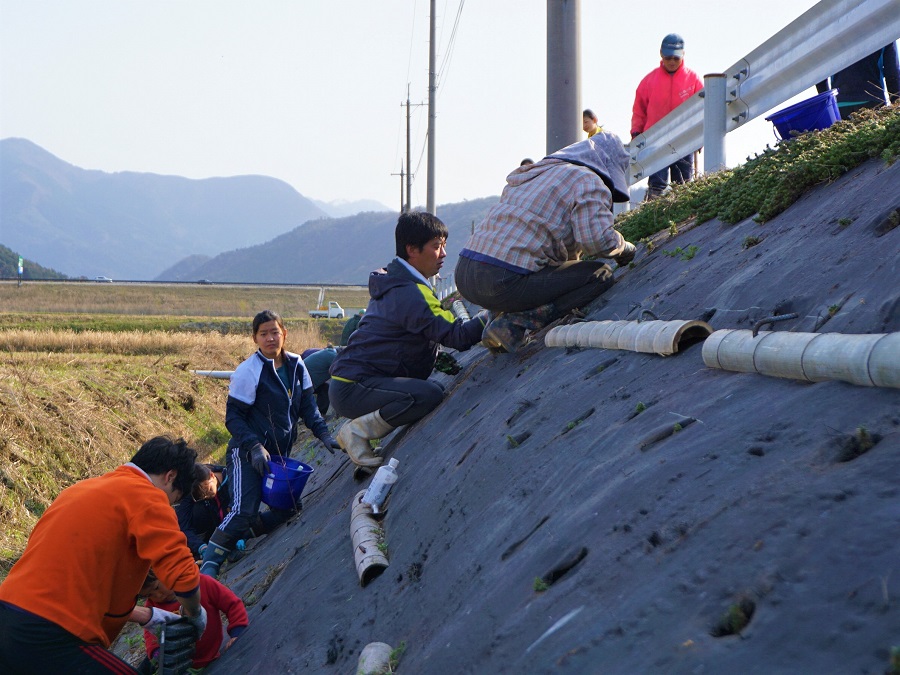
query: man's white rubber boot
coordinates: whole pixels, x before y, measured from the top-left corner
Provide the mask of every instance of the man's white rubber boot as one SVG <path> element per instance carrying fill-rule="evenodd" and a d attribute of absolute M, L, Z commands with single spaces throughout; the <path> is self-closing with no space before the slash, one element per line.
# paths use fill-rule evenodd
<path fill-rule="evenodd" d="M 337 434 L 337 440 L 341 447 L 348 455 L 353 463 L 362 467 L 379 467 L 383 462 L 383 458 L 374 454 L 369 440 L 382 438 L 392 431 L 394 427 L 386 423 L 380 415 L 379 410 L 346 422 Z"/>

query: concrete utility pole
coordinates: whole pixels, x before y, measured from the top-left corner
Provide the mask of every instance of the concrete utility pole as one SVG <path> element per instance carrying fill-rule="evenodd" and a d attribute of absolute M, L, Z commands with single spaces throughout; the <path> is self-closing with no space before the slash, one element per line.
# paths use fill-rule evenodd
<path fill-rule="evenodd" d="M 580 87 L 581 78 L 580 55 L 580 0 L 547 0 L 547 120 L 546 149 L 547 155 L 580 140 L 582 109 Z"/>
<path fill-rule="evenodd" d="M 436 0 L 430 0 L 430 24 L 429 47 L 429 93 L 428 108 L 427 177 L 427 199 L 426 210 L 430 213 L 435 214 L 435 131 L 436 107 L 436 58 L 435 29 L 436 22 L 435 15 Z"/>

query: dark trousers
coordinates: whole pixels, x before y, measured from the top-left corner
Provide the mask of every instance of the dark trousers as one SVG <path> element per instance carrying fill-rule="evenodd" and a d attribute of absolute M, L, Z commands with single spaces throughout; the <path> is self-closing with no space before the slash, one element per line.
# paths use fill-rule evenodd
<path fill-rule="evenodd" d="M 519 312 L 533 309 L 552 302 L 560 314 L 565 314 L 575 308 L 584 307 L 612 286 L 614 282 L 611 268 L 601 261 L 571 261 L 558 266 L 549 266 L 530 274 L 520 274 L 495 265 L 460 256 L 454 275 L 460 293 L 469 301 L 495 312 Z"/>
<path fill-rule="evenodd" d="M 135 675 L 137 671 L 101 645 L 86 643 L 56 624 L 50 621 L 0 602 L 0 673 L 7 675 L 33 675 L 37 673 L 63 673 L 75 675 L 108 675 L 112 673 L 120 675 Z"/>
<path fill-rule="evenodd" d="M 693 155 L 689 155 L 678 160 L 671 165 L 651 175 L 648 180 L 648 187 L 660 191 L 665 189 L 669 182 L 669 175 L 671 172 L 671 179 L 673 183 L 681 184 L 691 180 L 693 172 Z"/>
<path fill-rule="evenodd" d="M 249 455 L 238 447 L 229 447 L 226 456 L 227 471 L 231 481 L 232 503 L 231 509 L 210 538 L 210 542 L 228 550 L 233 550 L 238 540 L 267 533 L 290 518 L 296 511 L 273 509 L 259 513 L 262 496 L 262 478 L 249 461 Z"/>
<path fill-rule="evenodd" d="M 331 378 L 330 383 L 330 398 L 332 406 L 341 416 L 353 419 L 378 410 L 383 420 L 394 427 L 414 423 L 436 408 L 442 401 L 445 393 L 443 387 L 436 382 L 414 378 L 390 377 L 372 377 L 360 382 L 345 382 Z"/>

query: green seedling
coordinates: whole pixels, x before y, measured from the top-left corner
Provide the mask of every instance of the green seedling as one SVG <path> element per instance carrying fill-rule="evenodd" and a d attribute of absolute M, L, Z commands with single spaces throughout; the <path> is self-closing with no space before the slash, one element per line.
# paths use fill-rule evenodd
<path fill-rule="evenodd" d="M 677 423 L 676 422 L 673 426 L 673 433 L 677 433 L 681 431 L 683 428 L 681 424 Z"/>
<path fill-rule="evenodd" d="M 646 405 L 642 402 L 638 402 L 635 408 L 635 414 L 639 414 L 645 411 L 646 409 Z"/>
<path fill-rule="evenodd" d="M 407 646 L 405 641 L 401 641 L 398 647 L 394 648 L 389 655 L 389 665 L 392 672 L 396 670 L 406 650 Z"/>
<path fill-rule="evenodd" d="M 851 218 L 841 218 L 838 220 L 838 224 L 843 227 L 849 226 L 852 222 L 853 222 Z"/>
<path fill-rule="evenodd" d="M 761 238 L 754 236 L 749 236 L 744 239 L 742 246 L 743 249 L 747 249 L 757 245 L 761 242 Z"/>
<path fill-rule="evenodd" d="M 841 308 L 840 305 L 835 304 L 830 306 L 829 306 L 828 310 L 829 316 L 835 316 Z"/>
<path fill-rule="evenodd" d="M 540 577 L 536 577 L 533 584 L 534 591 L 540 593 L 547 591 L 549 589 L 549 585 Z"/>
<path fill-rule="evenodd" d="M 515 448 L 519 446 L 519 442 L 511 435 L 507 435 L 506 437 L 508 444 L 510 448 Z"/>
<path fill-rule="evenodd" d="M 662 253 L 669 257 L 678 257 L 682 260 L 685 261 L 691 260 L 696 254 L 699 249 L 699 247 L 695 245 L 691 245 L 685 250 L 680 247 L 676 247 L 673 251 L 670 251 L 663 249 Z"/>
<path fill-rule="evenodd" d="M 857 430 L 856 438 L 858 450 L 860 454 L 864 453 L 874 447 L 875 443 L 871 435 L 864 426 L 860 426 Z"/>

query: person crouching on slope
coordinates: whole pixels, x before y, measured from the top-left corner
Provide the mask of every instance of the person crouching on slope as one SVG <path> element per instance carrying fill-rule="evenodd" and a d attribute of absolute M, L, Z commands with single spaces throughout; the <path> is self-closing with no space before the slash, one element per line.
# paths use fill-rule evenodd
<path fill-rule="evenodd" d="M 226 459 L 227 472 L 231 479 L 232 507 L 212 536 L 202 558 L 201 573 L 217 578 L 221 565 L 239 541 L 251 534 L 258 535 L 268 532 L 291 517 L 296 510 L 271 509 L 258 515 L 262 494 L 262 480 L 269 472 L 269 461 L 272 455 L 288 457 L 297 436 L 297 424 L 300 418 L 328 450 L 340 447 L 330 434 L 326 423 L 317 409 L 310 377 L 300 357 L 283 349 L 287 332 L 280 316 L 271 310 L 264 310 L 253 318 L 252 337 L 259 350 L 239 365 L 231 376 L 226 407 L 226 427 L 232 436 L 228 445 Z"/>
<path fill-rule="evenodd" d="M 203 669 L 219 657 L 222 644 L 223 625 L 221 614 L 226 616 L 229 639 L 222 651 L 227 650 L 249 625 L 249 619 L 243 602 L 229 588 L 207 575 L 200 575 L 201 602 L 207 613 L 208 619 L 207 628 L 197 642 L 191 666 L 196 671 Z M 158 580 L 151 570 L 140 595 L 147 598 L 145 611 L 157 608 L 169 612 L 175 612 L 178 607 L 174 593 Z M 154 631 L 145 629 L 144 636 L 147 657 L 137 670 L 142 673 L 154 673 L 158 672 L 159 641 Z"/>
<path fill-rule="evenodd" d="M 437 275 L 446 256 L 447 227 L 439 218 L 427 212 L 401 213 L 395 231 L 396 258 L 385 268 L 372 272 L 369 277 L 370 303 L 356 330 L 331 366 L 330 401 L 337 413 L 350 419 L 336 434 L 340 445 L 358 467 L 374 468 L 382 464 L 383 458 L 374 454 L 368 440 L 383 438 L 395 428 L 419 420 L 438 406 L 445 394 L 441 385 L 427 379 L 435 366 L 439 344 L 462 351 L 478 343 L 486 321 L 482 314 L 465 322 L 442 308 L 429 279 Z"/>
<path fill-rule="evenodd" d="M 536 331 L 574 309 L 584 307 L 613 285 L 612 269 L 601 260 L 582 260 L 582 255 L 615 259 L 620 266 L 632 261 L 636 248 L 614 229 L 613 203 L 629 201 L 627 171 L 630 157 L 617 136 L 602 131 L 587 139 L 573 144 L 509 175 L 499 202 L 489 212 L 468 239 L 458 258 L 455 278 L 460 292 L 466 299 L 496 313 L 484 333 L 485 344 L 496 351 L 514 352 L 524 343 L 527 331 Z"/>
<path fill-rule="evenodd" d="M 161 581 L 175 591 L 175 598 L 200 636 L 206 628 L 207 615 L 201 604 L 199 573 L 171 506 L 191 490 L 196 452 L 183 441 L 158 436 L 144 443 L 128 463 L 100 476 L 81 481 L 63 490 L 35 525 L 23 554 L 0 586 L 0 673 L 7 675 L 32 675 L 36 673 L 113 673 L 135 675 L 136 670 L 107 650 L 129 618 L 147 625 L 152 617 L 135 616 L 135 600 L 152 566 Z"/>

